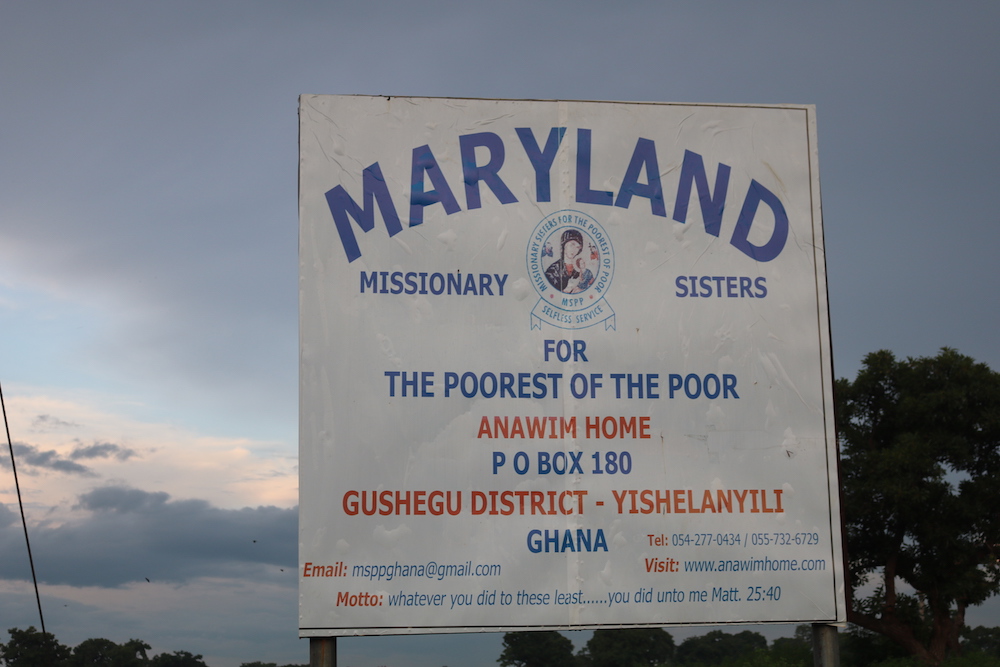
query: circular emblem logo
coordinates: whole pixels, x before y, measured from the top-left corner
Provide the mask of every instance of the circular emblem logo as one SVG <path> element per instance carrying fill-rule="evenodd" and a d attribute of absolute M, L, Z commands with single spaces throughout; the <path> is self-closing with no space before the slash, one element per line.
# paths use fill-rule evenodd
<path fill-rule="evenodd" d="M 614 274 L 614 255 L 609 236 L 601 225 L 589 215 L 575 210 L 563 210 L 553 213 L 540 221 L 530 236 L 527 251 L 527 268 L 532 283 L 541 298 L 532 315 L 536 318 L 562 328 L 585 328 L 614 316 L 605 299 Z"/>

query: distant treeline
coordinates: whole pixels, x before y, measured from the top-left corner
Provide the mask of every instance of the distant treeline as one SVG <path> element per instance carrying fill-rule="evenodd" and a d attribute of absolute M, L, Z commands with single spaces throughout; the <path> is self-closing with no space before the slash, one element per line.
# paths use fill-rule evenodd
<path fill-rule="evenodd" d="M 671 634 L 662 628 L 610 629 L 596 630 L 584 646 L 575 653 L 572 641 L 563 633 L 551 631 L 513 632 L 504 635 L 503 650 L 498 660 L 501 667 L 814 667 L 812 625 L 799 625 L 792 637 L 777 638 L 770 643 L 759 632 L 745 631 L 733 634 L 714 629 L 703 635 L 685 638 L 678 646 Z M 884 637 L 852 625 L 838 633 L 840 667 L 927 667 Z M 961 655 L 952 655 L 942 663 L 946 667 L 1000 667 L 1000 628 L 966 628 L 962 635 Z"/>
<path fill-rule="evenodd" d="M 762 634 L 750 631 L 728 633 L 718 630 L 685 639 L 678 646 L 667 630 L 656 628 L 596 630 L 583 648 L 574 653 L 572 642 L 561 632 L 545 631 L 505 633 L 503 641 L 503 651 L 497 661 L 503 667 L 813 667 L 812 627 L 801 624 L 792 637 L 778 638 L 769 644 Z M 208 667 L 202 656 L 183 651 L 149 656 L 150 645 L 135 638 L 121 644 L 103 638 L 90 638 L 73 647 L 64 646 L 51 634 L 29 629 L 9 628 L 10 641 L 0 644 L 0 664 L 4 667 Z M 841 667 L 922 667 L 921 663 L 881 636 L 853 626 L 838 633 Z M 960 654 L 944 660 L 945 667 L 1000 667 L 1000 627 L 964 628 Z M 243 662 L 239 667 L 310 667 L 306 664 L 279 664 L 273 662 Z"/>
<path fill-rule="evenodd" d="M 25 630 L 14 628 L 8 630 L 10 638 L 8 642 L 0 644 L 0 663 L 6 667 L 209 667 L 203 660 L 202 656 L 183 651 L 149 656 L 150 645 L 141 640 L 133 639 L 121 644 L 102 638 L 88 639 L 71 648 L 60 643 L 52 633 L 38 631 L 33 626 Z M 256 661 L 243 663 L 240 667 L 309 667 L 305 664 L 285 665 Z"/>

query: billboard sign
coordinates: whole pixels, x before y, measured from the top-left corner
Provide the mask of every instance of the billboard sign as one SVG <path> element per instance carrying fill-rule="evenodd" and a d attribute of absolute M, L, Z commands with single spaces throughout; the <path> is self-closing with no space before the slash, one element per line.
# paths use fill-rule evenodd
<path fill-rule="evenodd" d="M 814 112 L 811 106 L 753 106 L 321 96 L 300 99 L 300 636 L 756 622 L 837 622 L 845 619 L 829 332 Z"/>

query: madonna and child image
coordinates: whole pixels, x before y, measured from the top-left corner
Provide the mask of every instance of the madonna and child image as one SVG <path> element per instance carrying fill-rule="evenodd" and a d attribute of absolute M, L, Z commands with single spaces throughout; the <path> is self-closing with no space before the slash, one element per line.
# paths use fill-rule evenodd
<path fill-rule="evenodd" d="M 549 284 L 554 288 L 565 294 L 575 294 L 587 290 L 593 283 L 600 264 L 600 255 L 592 239 L 578 229 L 564 229 L 552 236 L 546 244 L 546 249 L 552 248 L 551 254 L 547 253 L 552 259 L 545 269 L 544 274 Z M 553 246 L 556 235 L 558 235 L 558 246 Z"/>

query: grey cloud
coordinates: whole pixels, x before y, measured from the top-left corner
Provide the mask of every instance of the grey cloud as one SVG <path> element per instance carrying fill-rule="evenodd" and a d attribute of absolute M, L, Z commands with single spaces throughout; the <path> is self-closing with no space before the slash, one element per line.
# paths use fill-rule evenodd
<path fill-rule="evenodd" d="M 23 443 L 14 443 L 13 447 L 19 471 L 29 474 L 36 474 L 38 469 L 46 469 L 67 474 L 80 475 L 86 477 L 94 477 L 98 476 L 91 469 L 83 465 L 61 457 L 55 450 L 41 450 L 36 446 Z M 0 455 L 0 465 L 6 468 L 11 468 L 10 456 Z"/>
<path fill-rule="evenodd" d="M 106 458 L 114 458 L 124 461 L 138 454 L 133 449 L 121 446 L 111 443 L 96 443 L 86 446 L 80 446 L 76 448 L 70 453 L 69 458 L 73 460 L 83 459 Z"/>
<path fill-rule="evenodd" d="M 78 427 L 79 424 L 65 421 L 50 415 L 45 414 L 38 415 L 32 420 L 31 429 L 34 431 L 48 431 L 73 428 Z"/>
<path fill-rule="evenodd" d="M 0 530 L 19 522 L 19 518 L 15 512 L 10 509 L 4 504 L 0 503 Z"/>
<path fill-rule="evenodd" d="M 165 505 L 169 499 L 169 494 L 162 492 L 148 492 L 129 487 L 114 486 L 99 488 L 80 496 L 77 507 L 95 512 L 107 512 L 128 513 L 141 512 L 158 509 Z"/>
<path fill-rule="evenodd" d="M 231 510 L 218 508 L 203 500 L 172 500 L 168 494 L 120 486 L 110 486 L 96 489 L 80 496 L 77 507 L 89 513 L 85 518 L 58 526 L 39 526 L 34 529 L 31 539 L 39 580 L 49 584 L 116 587 L 132 582 L 146 580 L 177 583 L 205 576 L 245 576 L 281 580 L 280 571 L 294 572 L 297 559 L 297 508 L 284 509 L 271 506 Z M 0 530 L 0 578 L 17 578 L 20 574 L 4 565 L 19 547 L 16 531 L 9 526 Z"/>

